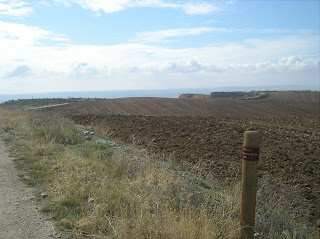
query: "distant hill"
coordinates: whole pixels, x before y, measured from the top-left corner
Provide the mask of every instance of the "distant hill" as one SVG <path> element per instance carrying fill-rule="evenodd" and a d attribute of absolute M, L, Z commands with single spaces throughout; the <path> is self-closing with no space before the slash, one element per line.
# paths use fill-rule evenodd
<path fill-rule="evenodd" d="M 237 91 L 235 92 L 213 92 L 210 94 L 205 95 L 201 94 L 181 94 L 178 98 L 189 99 L 207 99 L 228 100 L 260 100 L 278 102 L 319 102 L 319 91 L 252 91 L 248 92 L 242 91 Z"/>
<path fill-rule="evenodd" d="M 206 95 L 212 92 L 231 92 L 240 91 L 244 92 L 255 91 L 273 91 L 296 90 L 319 90 L 318 86 L 302 85 L 268 85 L 266 86 L 231 86 L 221 87 L 199 88 L 187 88 L 148 90 L 118 90 L 96 91 L 63 92 L 32 93 L 26 94 L 6 94 L 0 93 L 0 103 L 10 100 L 27 99 L 61 98 L 99 98 L 112 99 L 116 98 L 139 97 L 157 97 L 174 98 L 178 98 L 181 94 L 189 92 L 193 94 L 204 94 Z"/>
<path fill-rule="evenodd" d="M 81 102 L 44 109 L 47 111 L 55 112 L 63 115 L 86 114 L 130 115 L 179 116 L 249 116 L 288 115 L 312 115 L 319 114 L 319 92 L 292 93 L 283 93 L 279 92 L 270 95 L 266 98 L 262 100 L 219 100 L 215 99 L 209 100 L 204 100 L 180 98 L 154 98 L 150 97 L 134 98 L 108 99 L 85 102 Z"/>

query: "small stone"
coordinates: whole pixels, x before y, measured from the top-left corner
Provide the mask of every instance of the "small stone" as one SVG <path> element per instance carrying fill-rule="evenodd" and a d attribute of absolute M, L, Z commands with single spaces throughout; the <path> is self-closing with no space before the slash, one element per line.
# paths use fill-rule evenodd
<path fill-rule="evenodd" d="M 97 142 L 95 143 L 97 143 L 100 144 L 98 143 L 102 144 L 106 144 L 107 142 L 107 141 L 103 139 L 99 139 L 95 141 Z"/>
<path fill-rule="evenodd" d="M 49 196 L 48 195 L 47 193 L 41 193 L 41 198 L 45 198 Z"/>
<path fill-rule="evenodd" d="M 90 203 L 92 203 L 96 200 L 94 198 L 90 197 L 89 197 L 87 201 Z"/>
<path fill-rule="evenodd" d="M 320 228 L 320 219 L 317 219 L 317 222 L 316 223 L 319 230 Z"/>

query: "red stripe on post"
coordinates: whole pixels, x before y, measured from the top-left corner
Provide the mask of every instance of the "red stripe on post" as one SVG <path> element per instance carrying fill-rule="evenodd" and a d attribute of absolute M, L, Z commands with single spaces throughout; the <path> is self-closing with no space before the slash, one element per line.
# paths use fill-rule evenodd
<path fill-rule="evenodd" d="M 243 160 L 254 161 L 258 161 L 259 159 L 259 148 L 253 148 L 243 147 Z"/>

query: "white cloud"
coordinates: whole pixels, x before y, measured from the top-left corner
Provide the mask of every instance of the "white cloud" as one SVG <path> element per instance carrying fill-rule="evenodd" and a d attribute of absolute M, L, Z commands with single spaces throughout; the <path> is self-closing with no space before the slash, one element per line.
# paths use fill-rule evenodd
<path fill-rule="evenodd" d="M 101 10 L 107 13 L 110 13 L 120 11 L 126 8 L 130 2 L 133 2 L 130 0 L 110 0 L 106 1 L 96 0 L 75 0 L 74 2 L 80 5 L 84 8 L 89 9 L 92 11 L 96 12 Z"/>
<path fill-rule="evenodd" d="M 0 20 L 0 44 L 2 47 L 7 45 L 12 47 L 25 46 L 33 46 L 37 44 L 41 44 L 41 41 L 49 40 L 59 42 L 64 42 L 68 41 L 68 37 L 58 35 L 46 30 L 41 29 L 37 27 L 29 26 L 22 24 L 18 24 L 8 23 Z M 5 48 L 2 49 L 5 51 Z"/>
<path fill-rule="evenodd" d="M 11 72 L 9 72 L 6 76 L 5 74 L 5 78 L 21 77 L 25 76 L 27 72 L 31 69 L 27 66 L 25 65 L 21 65 L 17 67 Z"/>
<path fill-rule="evenodd" d="M 41 5 L 46 6 L 50 6 L 48 7 L 52 6 L 51 2 L 50 2 L 43 0 L 44 1 L 39 1 L 38 4 Z"/>
<path fill-rule="evenodd" d="M 16 24 L 0 21 L 0 44 L 1 48 L 0 61 L 0 93 L 24 93 L 54 91 L 133 89 L 185 88 L 190 87 L 196 88 L 205 87 L 236 85 L 296 84 L 318 84 L 319 76 L 319 51 L 318 36 L 304 35 L 282 37 L 277 39 L 249 39 L 243 42 L 196 48 L 184 48 L 176 49 L 135 43 L 104 46 L 66 44 L 68 39 L 37 27 L 32 27 L 22 24 Z M 168 38 L 181 35 L 181 31 L 174 31 L 150 40 Z M 188 34 L 199 34 L 210 29 L 190 30 Z M 54 41 L 58 44 L 45 44 L 47 40 Z"/>
<path fill-rule="evenodd" d="M 170 29 L 154 31 L 144 32 L 138 33 L 134 41 L 142 43 L 161 42 L 169 42 L 174 41 L 172 38 L 187 36 L 202 35 L 200 34 L 211 33 L 256 33 L 266 35 L 271 35 L 275 36 L 277 34 L 281 35 L 282 34 L 291 34 L 308 35 L 312 35 L 312 30 L 307 30 L 279 29 L 239 29 L 225 28 L 203 27 L 199 27 L 197 28 L 184 28 Z"/>
<path fill-rule="evenodd" d="M 30 12 L 31 14 L 33 10 L 32 8 L 27 6 L 28 5 L 27 2 L 19 0 L 0 0 L 0 18 L 1 16 L 20 17 L 24 17 L 30 15 Z"/>
<path fill-rule="evenodd" d="M 147 32 L 139 33 L 137 36 L 136 40 L 139 41 L 147 43 L 150 42 L 163 42 L 168 41 L 167 39 L 169 38 L 185 36 L 198 35 L 214 31 L 214 28 L 206 27 L 201 27 L 199 28 L 186 28 L 172 29 L 155 31 L 151 32 Z"/>
<path fill-rule="evenodd" d="M 286 65 L 268 62 L 259 62 L 255 64 L 234 64 L 218 65 L 204 64 L 197 61 L 184 62 L 180 61 L 158 64 L 154 62 L 127 66 L 125 65 L 119 65 L 115 67 L 107 65 L 101 66 L 89 63 L 93 61 L 88 58 L 88 62 L 82 62 L 71 67 L 69 61 L 69 67 L 67 71 L 41 67 L 18 65 L 6 78 L 0 79 L 0 93 L 23 93 L 46 92 L 73 91 L 93 91 L 131 89 L 131 90 L 146 89 L 181 88 L 203 88 L 224 86 L 267 85 L 292 85 L 297 84 L 318 86 L 319 68 L 319 61 L 302 60 L 298 67 L 295 65 Z M 0 76 L 2 70 L 0 67 Z"/>
<path fill-rule="evenodd" d="M 208 14 L 213 12 L 221 10 L 218 7 L 208 3 L 202 2 L 200 3 L 191 3 L 183 4 L 182 7 L 184 10 L 186 14 L 193 15 L 204 14 Z"/>
<path fill-rule="evenodd" d="M 199 15 L 208 14 L 217 11 L 221 9 L 212 3 L 209 3 L 205 1 L 180 1 L 150 0 L 55 0 L 56 3 L 60 3 L 66 6 L 70 6 L 73 3 L 77 4 L 86 9 L 96 12 L 102 11 L 106 13 L 111 13 L 121 11 L 128 8 L 141 7 L 166 8 L 171 8 L 182 9 L 186 14 L 193 15 Z"/>

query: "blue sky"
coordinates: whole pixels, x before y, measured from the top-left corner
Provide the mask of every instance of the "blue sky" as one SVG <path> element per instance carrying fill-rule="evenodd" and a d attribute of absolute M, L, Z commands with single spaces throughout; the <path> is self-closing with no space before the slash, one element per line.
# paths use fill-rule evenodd
<path fill-rule="evenodd" d="M 0 94 L 69 91 L 191 88 L 202 88 L 230 86 L 305 85 L 315 88 L 319 86 L 319 1 L 315 0 L 274 1 L 270 0 L 219 0 L 215 1 L 185 0 L 35 0 L 29 1 L 19 0 L 0 0 Z"/>

